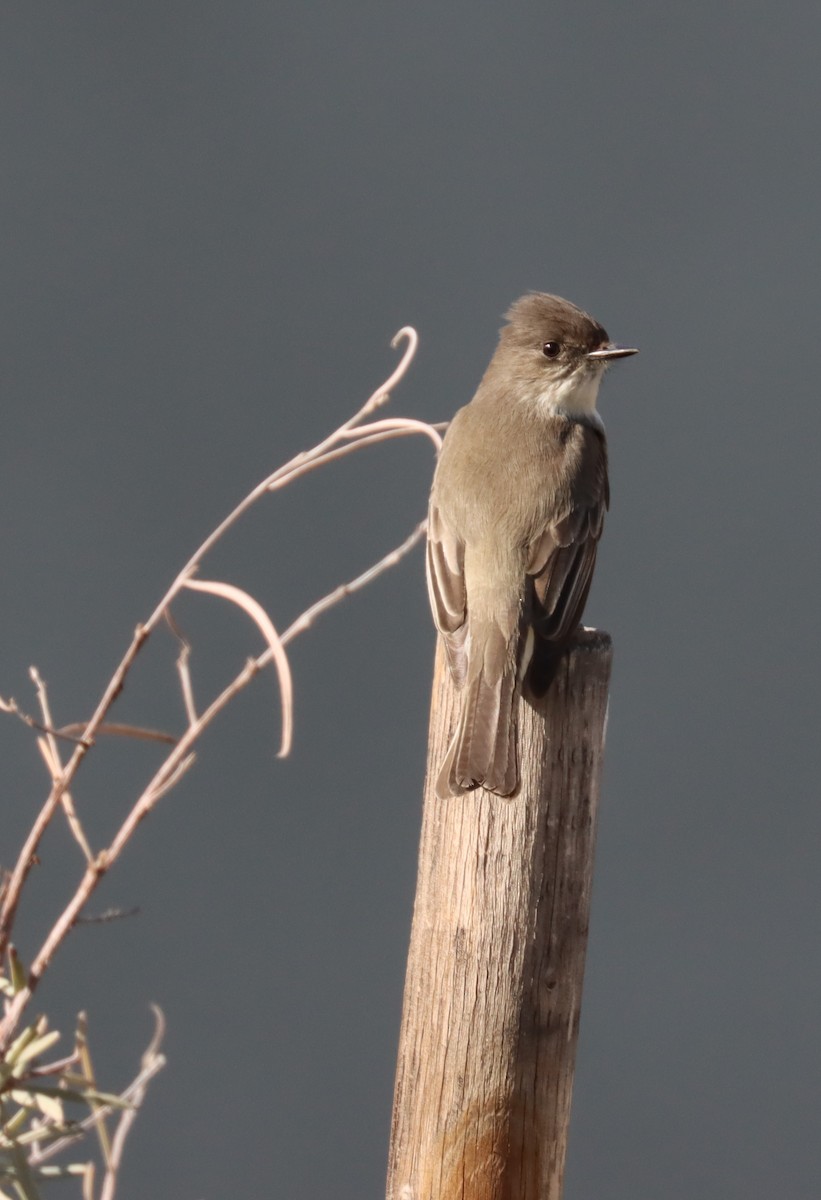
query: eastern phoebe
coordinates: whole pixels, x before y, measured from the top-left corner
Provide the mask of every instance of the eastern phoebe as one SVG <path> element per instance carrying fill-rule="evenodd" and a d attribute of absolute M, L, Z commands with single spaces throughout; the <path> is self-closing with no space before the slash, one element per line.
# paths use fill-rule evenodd
<path fill-rule="evenodd" d="M 552 295 L 531 292 L 511 306 L 497 348 L 472 401 L 455 415 L 445 437 L 432 486 L 428 526 L 427 579 L 434 620 L 443 640 L 450 672 L 462 695 L 460 720 L 436 784 L 441 797 L 482 786 L 504 797 L 514 794 L 519 784 L 516 744 L 516 708 L 522 688 L 537 697 L 546 690 L 557 655 L 579 625 L 589 590 L 609 496 L 605 434 L 595 401 L 608 362 L 638 352 L 612 344 L 602 326 L 573 304 Z"/>

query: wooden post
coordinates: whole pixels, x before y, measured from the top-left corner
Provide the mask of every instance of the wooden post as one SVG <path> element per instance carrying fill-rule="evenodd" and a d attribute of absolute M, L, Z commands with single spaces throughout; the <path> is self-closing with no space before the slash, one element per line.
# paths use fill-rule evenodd
<path fill-rule="evenodd" d="M 612 648 L 608 634 L 585 630 L 569 648 L 546 699 L 538 710 L 523 702 L 518 710 L 522 791 L 508 801 L 480 790 L 444 801 L 436 797 L 433 786 L 458 714 L 459 698 L 437 651 L 418 879 L 405 990 L 388 1169 L 387 1200 L 557 1200 L 561 1197 L 587 935 L 596 818 Z"/>

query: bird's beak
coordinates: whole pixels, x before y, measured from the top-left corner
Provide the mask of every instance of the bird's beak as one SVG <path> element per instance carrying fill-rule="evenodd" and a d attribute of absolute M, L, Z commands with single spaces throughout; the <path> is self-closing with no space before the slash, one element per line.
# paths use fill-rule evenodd
<path fill-rule="evenodd" d="M 623 347 L 610 343 L 598 349 L 590 352 L 589 351 L 586 357 L 591 360 L 598 361 L 608 361 L 633 355 L 638 353 L 638 348 Z"/>

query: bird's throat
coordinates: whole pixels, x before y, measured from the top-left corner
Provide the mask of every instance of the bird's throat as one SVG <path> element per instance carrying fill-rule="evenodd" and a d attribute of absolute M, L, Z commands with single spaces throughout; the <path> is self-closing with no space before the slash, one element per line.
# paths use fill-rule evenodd
<path fill-rule="evenodd" d="M 563 378 L 555 380 L 535 391 L 530 398 L 542 412 L 548 415 L 560 414 L 572 417 L 584 418 L 597 425 L 602 425 L 596 406 L 599 389 L 603 372 L 597 369 L 577 371 Z"/>

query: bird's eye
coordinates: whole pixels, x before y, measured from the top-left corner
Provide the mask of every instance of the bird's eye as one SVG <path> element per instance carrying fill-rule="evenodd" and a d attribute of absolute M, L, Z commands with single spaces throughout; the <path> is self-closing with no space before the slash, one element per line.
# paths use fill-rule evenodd
<path fill-rule="evenodd" d="M 546 358 L 550 359 L 554 359 L 559 355 L 561 348 L 560 342 L 554 341 L 548 341 L 543 344 L 543 353 Z"/>

